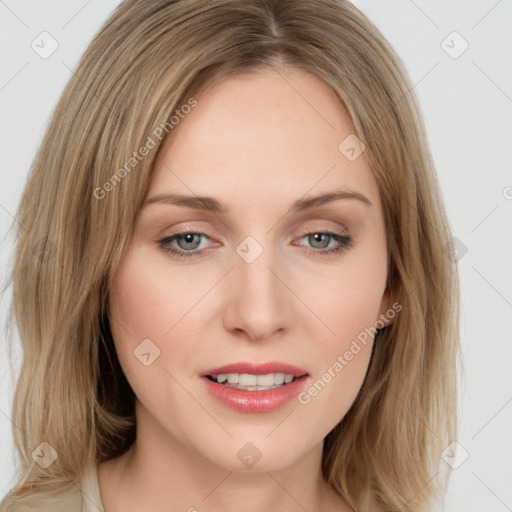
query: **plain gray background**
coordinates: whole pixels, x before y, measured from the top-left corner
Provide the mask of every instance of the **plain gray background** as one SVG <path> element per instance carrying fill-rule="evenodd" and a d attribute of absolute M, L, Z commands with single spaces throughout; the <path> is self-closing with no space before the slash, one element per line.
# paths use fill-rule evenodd
<path fill-rule="evenodd" d="M 465 372 L 460 371 L 460 432 L 452 476 L 444 510 L 452 512 L 479 510 L 499 512 L 512 511 L 512 371 L 512 333 L 507 323 L 512 319 L 512 171 L 512 5 L 507 1 L 483 0 L 438 2 L 423 0 L 354 0 L 355 4 L 377 25 L 405 63 L 422 107 L 431 147 L 458 251 L 462 298 L 461 335 Z M 0 0 L 0 147 L 1 155 L 0 196 L 0 276 L 2 281 L 11 264 L 12 236 L 7 234 L 32 160 L 59 95 L 92 37 L 119 2 L 115 0 L 74 0 L 65 2 L 26 0 Z M 8 367 L 6 337 L 3 329 L 0 368 L 0 495 L 4 495 L 14 483 L 12 469 L 14 457 L 11 416 L 13 380 Z M 30 45 L 41 40 L 41 32 L 48 32 L 59 46 L 50 56 L 40 56 Z M 0 321 L 4 321 L 10 295 L 8 291 L 0 305 Z M 51 49 L 51 39 L 46 39 L 45 49 Z"/>

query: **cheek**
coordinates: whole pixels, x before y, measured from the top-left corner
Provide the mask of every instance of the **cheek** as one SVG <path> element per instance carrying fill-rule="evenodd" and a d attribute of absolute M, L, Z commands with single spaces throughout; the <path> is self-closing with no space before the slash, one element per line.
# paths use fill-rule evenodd
<path fill-rule="evenodd" d="M 374 338 L 374 324 L 379 305 L 380 297 L 375 291 L 371 297 L 367 294 L 341 293 L 329 295 L 331 300 L 325 302 L 324 321 L 334 333 L 329 332 L 320 338 L 316 338 L 315 349 L 310 352 L 311 360 L 316 361 L 315 372 L 309 384 L 298 397 L 299 403 L 306 408 L 308 417 L 315 418 L 322 417 L 322 425 L 326 434 L 343 418 L 352 405 L 363 384 L 371 356 Z M 331 307 L 334 301 L 337 307 Z"/>
<path fill-rule="evenodd" d="M 165 265 L 165 259 L 159 255 L 155 256 L 154 251 L 136 247 L 129 252 L 118 269 L 111 285 L 109 296 L 109 311 L 114 320 L 123 339 L 130 338 L 130 343 L 139 343 L 145 338 L 153 339 L 157 342 L 163 340 L 165 336 L 184 316 L 200 295 L 201 287 L 184 273 L 176 272 L 169 276 L 169 265 Z"/>
<path fill-rule="evenodd" d="M 152 409 L 155 416 L 169 414 L 176 406 L 185 407 L 184 394 L 180 386 L 176 384 L 172 377 L 176 372 L 176 360 L 179 364 L 191 358 L 189 338 L 191 333 L 187 328 L 187 314 L 200 295 L 200 286 L 187 286 L 187 277 L 175 271 L 169 276 L 169 265 L 165 265 L 165 257 L 139 246 L 134 245 L 127 254 L 116 272 L 109 291 L 109 317 L 115 347 L 121 367 L 130 385 L 141 403 Z M 167 405 L 162 407 L 162 396 L 166 399 Z M 172 352 L 168 347 L 172 339 Z M 144 354 L 149 354 L 145 361 Z"/>
<path fill-rule="evenodd" d="M 329 279 L 308 279 L 303 282 L 302 294 L 308 298 L 308 303 L 314 305 L 316 333 L 315 344 L 309 351 L 310 360 L 317 361 L 316 372 L 310 384 L 298 398 L 299 402 L 309 410 L 313 418 L 323 414 L 326 425 L 334 426 L 346 413 L 353 403 L 364 381 L 371 355 L 375 331 L 375 323 L 378 319 L 386 282 L 387 260 L 384 246 L 379 250 L 359 252 L 356 258 L 346 257 L 335 272 L 329 272 Z M 307 324 L 311 330 L 309 336 L 313 337 L 312 321 Z"/>
<path fill-rule="evenodd" d="M 164 270 L 160 268 L 158 259 L 150 258 L 142 247 L 133 246 L 125 257 L 116 272 L 109 291 L 109 318 L 115 346 L 122 369 L 135 390 L 139 385 L 130 381 L 145 374 L 144 380 L 148 375 L 148 370 L 152 370 L 149 375 L 155 375 L 154 369 L 161 366 L 166 357 L 166 352 L 164 342 L 165 336 L 186 313 L 186 306 L 191 301 L 186 297 L 188 288 L 183 288 L 186 293 L 177 293 L 172 289 L 181 285 L 175 280 L 169 280 L 165 275 Z M 154 360 L 149 367 L 143 366 L 140 356 L 149 352 L 149 360 Z"/>
<path fill-rule="evenodd" d="M 360 335 L 363 339 L 368 329 L 374 326 L 379 317 L 387 276 L 386 246 L 377 245 L 345 255 L 334 265 L 325 268 L 315 274 L 305 274 L 305 278 L 294 280 L 301 287 L 297 289 L 316 318 L 317 338 L 319 333 L 324 342 L 315 344 L 315 348 L 324 347 L 330 354 L 348 349 L 352 340 Z"/>

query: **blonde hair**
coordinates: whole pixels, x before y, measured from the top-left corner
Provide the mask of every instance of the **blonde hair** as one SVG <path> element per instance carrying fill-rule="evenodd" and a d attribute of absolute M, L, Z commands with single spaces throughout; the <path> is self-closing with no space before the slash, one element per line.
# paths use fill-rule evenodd
<path fill-rule="evenodd" d="M 109 182 L 160 125 L 173 136 L 169 116 L 208 86 L 228 76 L 267 66 L 289 65 L 310 72 L 332 88 L 366 148 L 364 153 L 377 182 L 384 210 L 389 250 L 388 288 L 402 307 L 400 314 L 378 334 L 366 379 L 352 408 L 325 439 L 322 470 L 325 481 L 359 512 L 427 509 L 446 487 L 446 478 L 433 478 L 442 468 L 441 451 L 456 438 L 456 377 L 454 369 L 459 348 L 459 292 L 457 268 L 448 256 L 451 236 L 417 99 L 401 61 L 373 23 L 350 2 L 342 0 L 126 0 L 118 6 L 87 48 L 59 100 L 33 163 L 18 209 L 16 251 L 11 277 L 13 288 L 12 308 L 23 349 L 23 360 L 13 403 L 14 439 L 18 456 L 17 481 L 0 506 L 2 512 L 24 504 L 30 497 L 47 498 L 81 476 L 86 465 L 121 455 L 133 442 L 135 434 L 134 395 L 118 363 L 109 327 L 106 300 L 110 281 L 130 242 L 133 225 L 149 185 L 153 164 L 162 141 L 118 180 Z M 58 458 L 46 470 L 35 463 L 30 453 L 44 440 L 58 452 Z"/>

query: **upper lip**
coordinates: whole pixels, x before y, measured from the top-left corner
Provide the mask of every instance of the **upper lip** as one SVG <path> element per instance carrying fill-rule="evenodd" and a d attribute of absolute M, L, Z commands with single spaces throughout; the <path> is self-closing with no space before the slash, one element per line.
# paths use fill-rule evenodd
<path fill-rule="evenodd" d="M 296 377 L 300 377 L 309 373 L 305 370 L 300 368 L 286 363 L 278 362 L 265 362 L 261 363 L 245 361 L 246 362 L 238 362 L 214 368 L 201 372 L 200 376 L 210 376 L 222 374 L 227 374 L 231 373 L 244 374 L 263 375 L 273 373 L 279 373 L 290 374 Z"/>

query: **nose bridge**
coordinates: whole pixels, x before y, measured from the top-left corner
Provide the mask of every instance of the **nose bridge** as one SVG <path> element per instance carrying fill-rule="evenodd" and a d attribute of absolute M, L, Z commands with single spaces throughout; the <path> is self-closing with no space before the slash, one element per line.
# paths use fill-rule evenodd
<path fill-rule="evenodd" d="M 249 236 L 240 243 L 236 250 L 236 256 L 229 286 L 231 290 L 229 302 L 227 306 L 225 321 L 228 328 L 245 330 L 250 337 L 257 338 L 265 337 L 286 326 L 286 320 L 285 305 L 289 303 L 288 291 L 279 277 L 279 265 L 275 256 L 278 251 L 273 247 L 269 245 L 270 236 L 266 237 L 263 243 L 258 242 L 255 238 Z"/>

